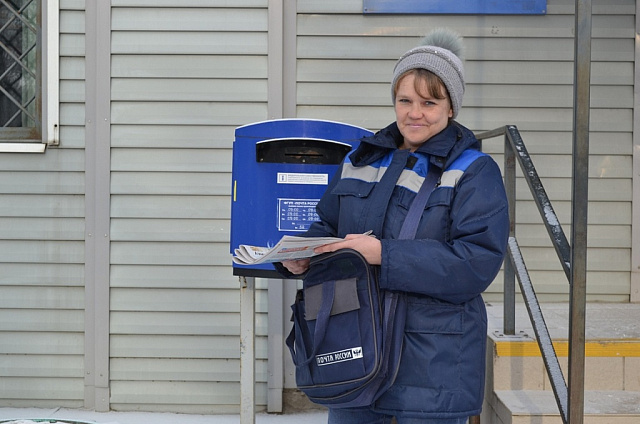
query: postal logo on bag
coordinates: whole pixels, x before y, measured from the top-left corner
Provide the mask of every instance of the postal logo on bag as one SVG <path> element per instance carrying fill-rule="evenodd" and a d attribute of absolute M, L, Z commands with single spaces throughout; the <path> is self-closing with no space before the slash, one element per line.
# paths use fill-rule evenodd
<path fill-rule="evenodd" d="M 323 366 L 330 365 L 342 362 L 354 360 L 363 358 L 363 354 L 362 347 L 355 347 L 347 349 L 330 353 L 320 354 L 316 356 L 316 362 L 318 366 Z"/>

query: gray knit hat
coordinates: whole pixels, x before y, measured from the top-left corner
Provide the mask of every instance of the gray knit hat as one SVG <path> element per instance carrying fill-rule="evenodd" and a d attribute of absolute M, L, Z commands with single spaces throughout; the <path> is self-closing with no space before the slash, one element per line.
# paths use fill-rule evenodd
<path fill-rule="evenodd" d="M 394 91 L 397 81 L 404 73 L 412 69 L 426 69 L 439 77 L 446 87 L 451 99 L 454 119 L 457 115 L 462 103 L 463 96 L 465 89 L 464 70 L 460 57 L 463 49 L 461 36 L 447 29 L 435 29 L 423 39 L 421 45 L 410 50 L 403 55 L 395 65 L 391 89 L 393 102 L 395 105 L 395 95 Z"/>

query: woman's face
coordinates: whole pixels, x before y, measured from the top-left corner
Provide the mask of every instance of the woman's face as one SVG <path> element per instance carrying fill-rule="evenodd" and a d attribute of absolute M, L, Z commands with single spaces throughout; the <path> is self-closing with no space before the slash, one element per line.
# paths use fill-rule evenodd
<path fill-rule="evenodd" d="M 444 130 L 453 114 L 450 101 L 444 86 L 441 87 L 443 99 L 436 98 L 430 94 L 424 81 L 418 81 L 418 87 L 420 92 L 416 91 L 415 75 L 411 73 L 405 76 L 399 81 L 396 94 L 395 109 L 397 125 L 404 139 L 404 144 L 400 147 L 414 151 L 433 136 Z"/>

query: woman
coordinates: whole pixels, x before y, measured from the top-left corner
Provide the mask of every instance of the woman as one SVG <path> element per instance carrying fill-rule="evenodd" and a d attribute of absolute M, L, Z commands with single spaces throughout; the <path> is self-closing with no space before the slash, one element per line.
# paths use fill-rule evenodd
<path fill-rule="evenodd" d="M 460 37 L 445 30 L 436 30 L 423 39 L 423 45 L 410 50 L 399 59 L 394 70 L 391 92 L 397 121 L 372 136 L 362 140 L 358 148 L 346 158 L 317 207 L 320 221 L 313 224 L 306 235 L 344 237 L 345 241 L 320 247 L 315 252 L 322 253 L 347 248 L 358 250 L 371 264 L 380 265 L 380 288 L 406 292 L 408 307 L 401 364 L 395 382 L 374 404 L 366 408 L 329 409 L 329 424 L 389 423 L 394 416 L 400 424 L 426 423 L 439 424 L 466 423 L 467 417 L 479 414 L 483 400 L 486 328 L 486 312 L 481 294 L 494 279 L 504 258 L 509 228 L 507 201 L 499 168 L 490 157 L 479 152 L 479 144 L 471 131 L 454 121 L 461 106 L 464 90 L 464 72 L 460 58 L 461 42 Z M 398 235 L 408 209 L 428 170 L 432 165 L 441 168 L 444 172 L 422 215 L 415 239 L 399 240 Z M 403 149 L 411 151 L 410 156 L 387 205 L 375 204 L 375 186 L 391 161 L 394 152 Z M 303 274 L 309 267 L 309 259 L 283 262 L 283 266 L 292 274 Z M 373 228 L 376 238 L 361 234 Z M 374 229 L 376 219 L 382 220 L 378 229 Z"/>

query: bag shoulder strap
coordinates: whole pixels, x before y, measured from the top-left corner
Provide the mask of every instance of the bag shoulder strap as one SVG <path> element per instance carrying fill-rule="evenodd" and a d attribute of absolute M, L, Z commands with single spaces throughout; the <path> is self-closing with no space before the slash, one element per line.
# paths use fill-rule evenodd
<path fill-rule="evenodd" d="M 437 166 L 433 164 L 430 164 L 427 175 L 413 201 L 412 202 L 406 217 L 403 223 L 398 239 L 414 239 L 416 234 L 418 225 L 427 202 L 431 194 L 437 185 L 443 171 Z"/>

